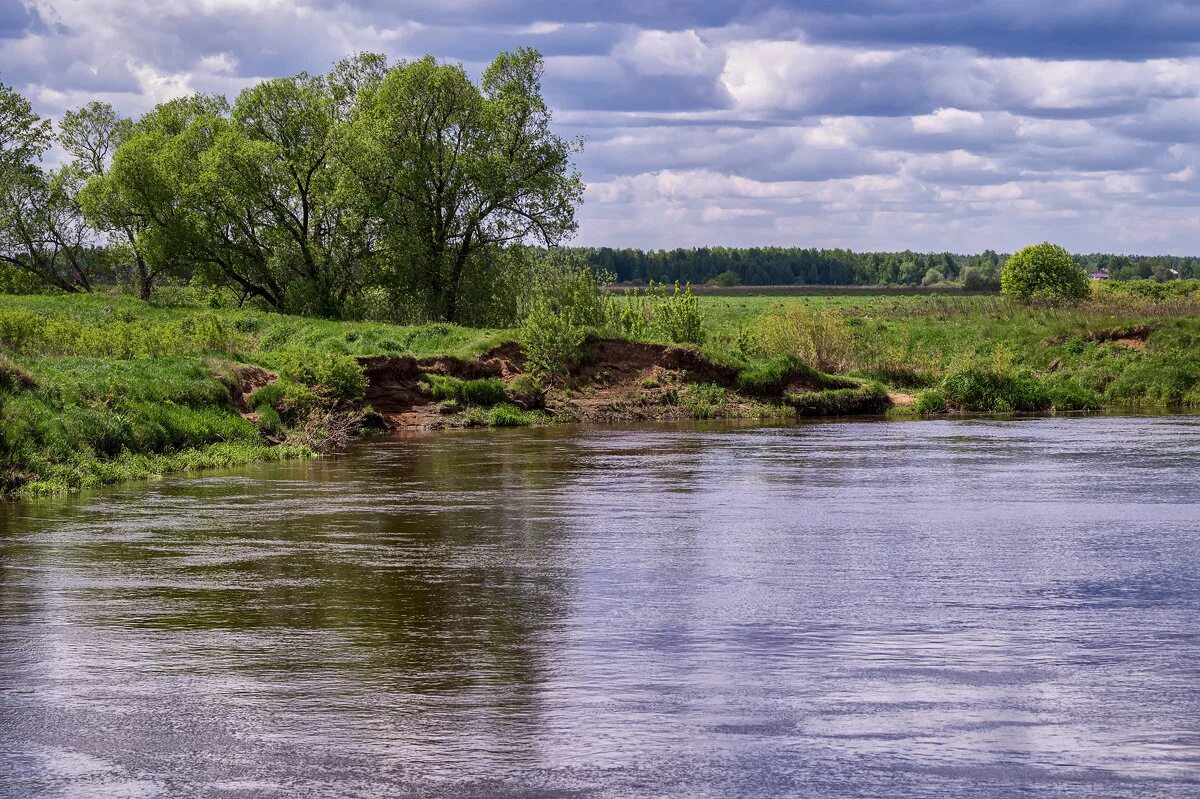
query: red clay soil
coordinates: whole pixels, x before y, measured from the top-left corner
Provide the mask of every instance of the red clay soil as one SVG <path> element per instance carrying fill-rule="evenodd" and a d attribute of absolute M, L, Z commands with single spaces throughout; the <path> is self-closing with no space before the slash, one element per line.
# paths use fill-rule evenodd
<path fill-rule="evenodd" d="M 677 386 L 698 381 L 732 387 L 737 371 L 713 363 L 696 351 L 680 347 L 604 339 L 591 343 L 586 362 L 571 370 L 563 384 L 548 391 L 547 410 L 550 414 L 577 420 L 668 418 L 680 415 L 674 406 L 678 396 Z M 437 373 L 462 379 L 495 378 L 509 383 L 524 373 L 525 358 L 518 344 L 508 342 L 468 361 L 447 356 L 423 359 L 401 356 L 376 356 L 359 359 L 368 382 L 365 400 L 393 429 L 441 427 L 447 422 L 432 399 L 420 389 L 423 376 Z"/>
<path fill-rule="evenodd" d="M 518 344 L 510 343 L 492 349 L 469 361 L 448 356 L 419 359 L 407 356 L 372 356 L 358 359 L 367 380 L 366 401 L 393 429 L 440 427 L 444 420 L 435 402 L 421 390 L 420 383 L 424 375 L 435 374 L 464 379 L 494 378 L 509 381 L 522 374 L 525 359 Z"/>
<path fill-rule="evenodd" d="M 587 357 L 546 394 L 546 410 L 551 416 L 574 421 L 613 421 L 690 418 L 691 411 L 680 405 L 680 397 L 690 383 L 710 383 L 730 390 L 736 386 L 737 370 L 714 363 L 695 350 L 684 347 L 606 339 L 591 341 Z M 366 401 L 393 429 L 442 427 L 449 423 L 432 399 L 422 391 L 420 383 L 425 374 L 441 374 L 464 379 L 495 378 L 509 383 L 524 373 L 525 358 L 517 343 L 508 343 L 468 360 L 449 357 L 423 358 L 380 356 L 359 359 L 367 379 Z M 722 410 L 725 415 L 748 415 L 759 403 L 731 391 Z"/>
<path fill-rule="evenodd" d="M 692 418 L 690 411 L 680 404 L 680 396 L 690 383 L 710 383 L 729 389 L 736 384 L 737 370 L 711 362 L 697 351 L 684 347 L 626 341 L 617 339 L 601 339 L 592 343 L 584 363 L 572 370 L 565 382 L 547 393 L 546 409 L 555 416 L 569 420 L 603 422 Z M 755 402 L 730 394 L 724 412 L 728 415 L 747 415 Z"/>

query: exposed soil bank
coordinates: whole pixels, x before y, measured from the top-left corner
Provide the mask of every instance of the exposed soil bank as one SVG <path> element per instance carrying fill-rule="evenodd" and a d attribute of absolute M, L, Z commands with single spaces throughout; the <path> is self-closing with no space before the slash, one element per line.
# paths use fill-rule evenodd
<path fill-rule="evenodd" d="M 547 388 L 539 409 L 555 420 L 605 422 L 710 418 L 747 418 L 789 415 L 816 416 L 882 413 L 892 404 L 887 397 L 858 387 L 824 391 L 819 382 L 802 376 L 786 376 L 776 384 L 746 389 L 737 368 L 716 363 L 692 348 L 614 339 L 597 339 L 588 345 L 586 356 L 555 384 Z M 492 377 L 509 385 L 525 374 L 525 359 L 519 346 L 510 342 L 470 360 L 449 357 L 419 358 L 376 355 L 359 359 L 368 382 L 365 400 L 391 429 L 428 429 L 472 424 L 474 418 L 437 404 L 422 381 L 431 374 L 469 380 Z"/>

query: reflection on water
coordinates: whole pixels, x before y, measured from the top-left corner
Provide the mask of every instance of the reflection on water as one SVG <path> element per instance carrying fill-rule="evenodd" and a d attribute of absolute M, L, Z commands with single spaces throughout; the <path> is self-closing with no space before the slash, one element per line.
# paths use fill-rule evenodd
<path fill-rule="evenodd" d="M 1198 796 L 1200 787 L 1200 418 L 820 424 L 770 428 L 551 429 L 420 436 L 365 444 L 345 458 L 188 477 L 0 509 L 0 796 L 128 797 L 459 796 Z"/>

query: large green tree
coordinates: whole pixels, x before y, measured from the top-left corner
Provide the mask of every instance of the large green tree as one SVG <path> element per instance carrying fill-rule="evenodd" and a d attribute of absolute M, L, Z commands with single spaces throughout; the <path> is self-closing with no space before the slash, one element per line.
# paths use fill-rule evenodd
<path fill-rule="evenodd" d="M 468 319 L 498 291 L 511 291 L 518 258 L 509 257 L 509 244 L 555 245 L 573 232 L 583 186 L 571 160 L 581 145 L 555 135 L 541 91 L 542 59 L 531 49 L 498 55 L 476 85 L 460 66 L 440 64 L 431 57 L 390 67 L 381 55 L 361 54 L 340 62 L 327 76 L 300 75 L 266 81 L 243 91 L 231 107 L 220 98 L 197 96 L 163 103 L 131 127 L 123 124 L 106 107 L 93 105 L 74 114 L 62 137 L 90 177 L 81 201 L 95 225 L 125 235 L 146 289 L 161 270 L 178 263 L 278 310 L 338 317 L 368 287 L 388 288 L 395 309 L 423 318 Z"/>
<path fill-rule="evenodd" d="M 115 179 L 109 174 L 113 157 L 123 142 L 134 133 L 132 120 L 120 116 L 110 104 L 93 102 L 81 108 L 66 112 L 59 127 L 59 141 L 65 151 L 74 157 L 74 167 L 86 180 L 78 194 L 78 204 L 88 223 L 98 231 L 108 234 L 115 251 L 127 253 L 132 264 L 132 277 L 141 299 L 149 299 L 156 281 L 175 264 L 153 245 L 153 237 L 146 234 L 151 220 L 146 214 L 137 213 L 137 201 L 127 193 L 128 185 Z"/>
<path fill-rule="evenodd" d="M 198 159 L 211 145 L 211 134 L 206 136 L 203 121 L 220 116 L 228 107 L 222 98 L 197 95 L 162 103 L 134 124 L 119 118 L 107 107 L 96 104 L 66 115 L 61 136 L 65 148 L 87 166 L 88 180 L 80 194 L 80 204 L 89 222 L 123 243 L 131 253 L 140 297 L 147 299 L 160 276 L 186 265 L 195 265 L 195 246 L 201 241 L 189 203 L 198 178 Z"/>
<path fill-rule="evenodd" d="M 431 57 L 393 66 L 375 89 L 362 93 L 340 153 L 355 176 L 356 195 L 364 204 L 364 216 L 373 217 L 381 242 L 385 275 L 394 290 L 415 298 L 429 316 L 460 322 L 471 300 L 467 286 L 485 292 L 506 260 L 496 257 L 499 248 L 518 243 L 557 244 L 576 230 L 575 209 L 582 199 L 583 184 L 571 160 L 582 143 L 561 138 L 550 129 L 551 115 L 541 95 L 542 58 L 535 50 L 521 49 L 497 56 L 476 86 L 459 65 L 440 64 Z"/>
<path fill-rule="evenodd" d="M 88 246 L 89 232 L 77 203 L 78 190 L 85 176 L 74 164 L 48 171 L 41 166 L 41 158 L 50 145 L 52 132 L 50 123 L 35 113 L 28 101 L 8 86 L 0 83 L 0 260 L 35 275 L 43 282 L 69 292 L 92 290 L 92 271 L 97 261 Z"/>

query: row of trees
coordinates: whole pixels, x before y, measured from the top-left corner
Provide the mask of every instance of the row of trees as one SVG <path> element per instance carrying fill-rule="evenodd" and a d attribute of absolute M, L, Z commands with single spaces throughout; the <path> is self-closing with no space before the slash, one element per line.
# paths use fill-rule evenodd
<path fill-rule="evenodd" d="M 107 104 L 93 103 L 65 115 L 57 131 L 14 91 L 0 84 L 0 259 L 64 291 L 91 291 L 96 272 L 118 262 L 132 273 L 143 298 L 165 274 L 178 274 L 226 287 L 277 310 L 337 317 L 365 296 L 384 296 L 398 317 L 468 321 L 491 301 L 502 271 L 512 269 L 511 244 L 556 245 L 573 232 L 584 186 L 572 160 L 583 144 L 557 136 L 541 93 L 542 57 L 534 50 L 522 49 L 498 55 L 476 85 L 458 65 L 439 64 L 432 57 L 389 65 L 383 55 L 363 54 L 340 62 L 326 75 L 300 75 L 266 81 L 243 91 L 231 105 L 221 96 L 196 95 L 165 102 L 137 120 L 123 119 Z M 70 157 L 64 165 L 47 170 L 42 159 L 55 140 Z"/>
<path fill-rule="evenodd" d="M 745 248 L 718 247 L 651 251 L 605 248 L 574 248 L 591 266 L 613 273 L 620 282 L 676 282 L 708 283 L 731 271 L 743 285 L 917 285 L 945 281 L 967 283 L 977 288 L 999 288 L 1001 266 L 1008 257 L 990 250 L 977 254 L 894 252 L 858 252 L 842 249 L 789 248 L 777 247 Z M 1182 277 L 1200 277 L 1200 257 L 1089 254 L 1072 256 L 1077 264 L 1089 272 L 1105 268 L 1116 279 L 1151 278 L 1162 281 Z"/>

